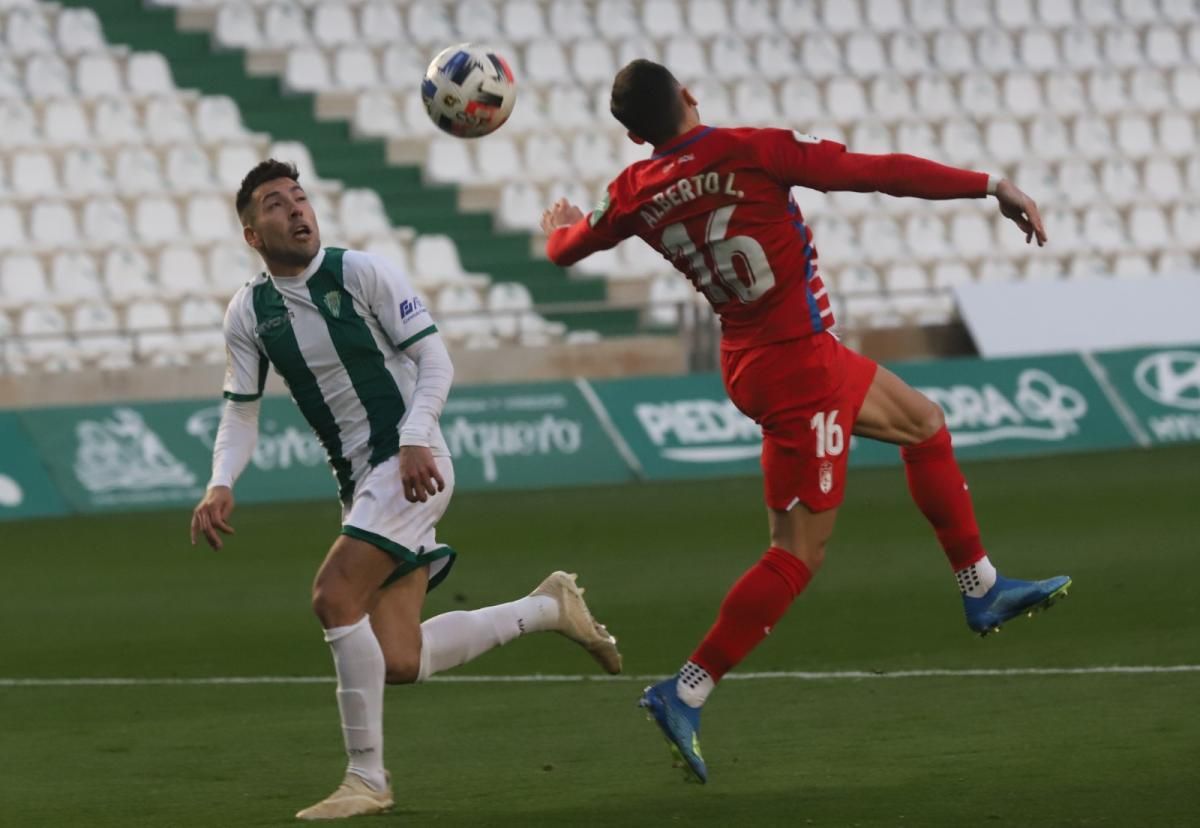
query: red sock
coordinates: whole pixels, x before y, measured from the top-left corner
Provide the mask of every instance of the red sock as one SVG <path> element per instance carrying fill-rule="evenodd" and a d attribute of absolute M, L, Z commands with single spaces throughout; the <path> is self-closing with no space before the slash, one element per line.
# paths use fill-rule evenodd
<path fill-rule="evenodd" d="M 762 558 L 743 574 L 730 590 L 721 605 L 717 620 L 689 660 L 704 668 L 716 682 L 727 672 L 743 660 L 750 651 L 760 643 L 810 581 L 812 573 L 799 558 L 780 548 L 770 547 Z"/>
<path fill-rule="evenodd" d="M 951 565 L 955 571 L 965 568 L 985 557 L 968 487 L 955 459 L 948 430 L 943 426 L 934 436 L 921 443 L 901 448 L 910 492 L 915 503 L 933 527 Z"/>

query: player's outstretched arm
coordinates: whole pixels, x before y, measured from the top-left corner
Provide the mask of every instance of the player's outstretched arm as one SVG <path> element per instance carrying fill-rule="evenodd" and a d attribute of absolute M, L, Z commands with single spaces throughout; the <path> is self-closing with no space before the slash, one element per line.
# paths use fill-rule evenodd
<path fill-rule="evenodd" d="M 1037 205 L 1034 200 L 1018 188 L 1010 181 L 1003 179 L 997 185 L 994 194 L 998 201 L 1001 214 L 1015 223 L 1025 235 L 1027 244 L 1036 238 L 1039 247 L 1044 246 L 1048 240 Z"/>
<path fill-rule="evenodd" d="M 548 235 L 546 249 L 548 258 L 554 263 L 562 267 L 568 267 L 594 253 L 613 248 L 623 237 L 611 228 L 608 214 L 609 200 L 607 199 L 590 215 L 584 214 L 582 210 L 565 199 L 560 199 L 543 213 L 541 224 L 543 231 Z"/>
<path fill-rule="evenodd" d="M 248 401 L 227 400 L 213 446 L 213 474 L 204 497 L 193 511 L 189 536 L 193 546 L 201 535 L 214 550 L 223 548 L 221 534 L 232 535 L 234 530 L 229 521 L 234 505 L 232 488 L 235 481 L 249 463 L 256 444 L 261 401 L 256 399 Z"/>

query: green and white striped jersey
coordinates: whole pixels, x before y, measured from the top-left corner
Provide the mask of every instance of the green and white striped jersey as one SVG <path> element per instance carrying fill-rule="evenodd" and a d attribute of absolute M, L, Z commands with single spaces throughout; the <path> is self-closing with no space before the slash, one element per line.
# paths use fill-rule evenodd
<path fill-rule="evenodd" d="M 324 247 L 300 276 L 278 279 L 263 273 L 241 288 L 230 302 L 223 325 L 228 357 L 223 395 L 229 400 L 246 401 L 261 397 L 269 363 L 284 380 L 297 406 L 325 448 L 344 502 L 352 496 L 354 484 L 372 467 L 398 454 L 401 430 L 416 380 L 416 367 L 403 350 L 438 329 L 404 272 L 380 256 L 358 251 Z M 450 454 L 439 428 L 429 439 L 434 455 Z"/>

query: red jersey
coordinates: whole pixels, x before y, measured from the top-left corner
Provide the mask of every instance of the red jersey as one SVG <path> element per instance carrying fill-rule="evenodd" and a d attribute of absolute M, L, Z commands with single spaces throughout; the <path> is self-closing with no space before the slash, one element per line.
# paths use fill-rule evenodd
<path fill-rule="evenodd" d="M 722 349 L 734 350 L 805 337 L 833 326 L 833 312 L 817 267 L 817 255 L 811 232 L 791 194 L 792 186 L 937 198 L 984 197 L 989 175 L 945 166 L 908 155 L 869 155 L 849 153 L 842 144 L 783 129 L 697 127 L 659 147 L 651 158 L 629 166 L 609 185 L 605 199 L 591 214 L 573 226 L 556 230 L 546 242 L 549 259 L 564 267 L 632 236 L 641 237 L 681 271 L 712 305 L 722 321 Z"/>

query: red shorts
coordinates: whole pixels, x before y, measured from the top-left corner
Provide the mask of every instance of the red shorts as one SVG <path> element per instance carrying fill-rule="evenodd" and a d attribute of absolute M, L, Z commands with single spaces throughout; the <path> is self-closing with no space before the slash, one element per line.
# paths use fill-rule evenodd
<path fill-rule="evenodd" d="M 772 509 L 786 511 L 801 503 L 814 513 L 836 508 L 843 500 L 850 439 L 858 415 L 877 370 L 877 363 L 846 347 L 830 333 L 824 332 L 802 339 L 722 353 L 722 370 L 726 391 L 736 407 L 763 427 L 762 461 L 766 503 Z"/>

